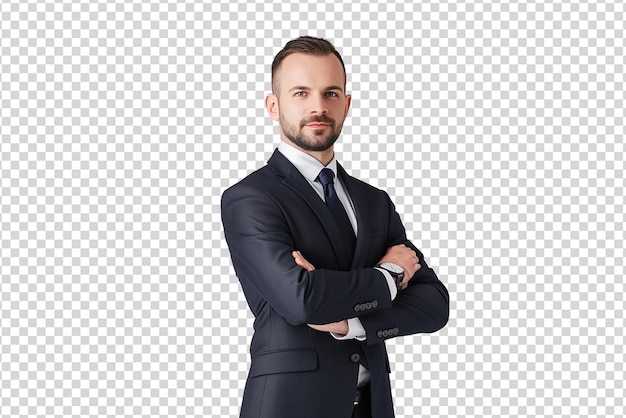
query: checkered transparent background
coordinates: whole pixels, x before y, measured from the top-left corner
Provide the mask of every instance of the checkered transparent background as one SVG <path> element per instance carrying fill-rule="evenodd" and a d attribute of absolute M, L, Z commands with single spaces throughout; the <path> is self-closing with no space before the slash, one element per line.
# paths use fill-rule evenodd
<path fill-rule="evenodd" d="M 398 417 L 624 417 L 624 272 L 625 15 L 623 2 L 548 2 L 513 4 L 447 4 L 416 2 L 276 1 L 162 2 L 33 2 L 12 0 L 0 4 L 0 416 L 236 417 L 248 366 L 252 319 L 233 272 L 221 227 L 219 201 L 224 189 L 264 163 L 278 142 L 277 129 L 263 108 L 272 57 L 288 40 L 305 33 L 330 38 L 344 55 L 354 104 L 337 148 L 340 160 L 352 174 L 390 192 L 410 234 L 452 293 L 450 324 L 437 334 L 406 337 L 389 342 L 396 410 Z"/>

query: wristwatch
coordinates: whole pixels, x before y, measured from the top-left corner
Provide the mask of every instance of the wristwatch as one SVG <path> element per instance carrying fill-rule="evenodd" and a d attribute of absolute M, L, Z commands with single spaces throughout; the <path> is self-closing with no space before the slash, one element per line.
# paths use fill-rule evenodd
<path fill-rule="evenodd" d="M 405 274 L 403 269 L 399 266 L 395 264 L 389 262 L 385 262 L 375 266 L 375 267 L 383 269 L 390 273 L 391 276 L 394 280 L 396 284 L 398 291 L 401 290 L 404 277 Z"/>

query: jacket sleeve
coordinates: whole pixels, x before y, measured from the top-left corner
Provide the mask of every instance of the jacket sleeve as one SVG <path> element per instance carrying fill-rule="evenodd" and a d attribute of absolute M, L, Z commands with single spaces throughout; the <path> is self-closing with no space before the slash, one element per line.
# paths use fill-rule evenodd
<path fill-rule="evenodd" d="M 381 273 L 372 268 L 347 271 L 319 269 L 308 272 L 295 264 L 292 254 L 294 243 L 286 220 L 280 206 L 271 195 L 252 185 L 239 183 L 226 191 L 222 197 L 222 220 L 226 239 L 236 273 L 241 282 L 252 310 L 255 316 L 263 303 L 269 303 L 275 311 L 293 325 L 310 323 L 325 324 L 356 316 L 354 308 L 365 301 L 377 301 L 371 307 L 370 312 L 392 307 L 388 286 Z"/>
<path fill-rule="evenodd" d="M 425 333 L 437 331 L 446 325 L 449 317 L 449 295 L 446 288 L 426 262 L 423 253 L 407 240 L 405 230 L 392 202 L 388 199 L 391 215 L 389 219 L 388 233 L 388 246 L 404 243 L 415 251 L 420 261 L 421 269 L 414 275 L 406 289 L 399 291 L 390 308 L 369 313 L 358 316 L 366 332 L 366 344 L 374 344 L 390 338 L 418 333 Z"/>

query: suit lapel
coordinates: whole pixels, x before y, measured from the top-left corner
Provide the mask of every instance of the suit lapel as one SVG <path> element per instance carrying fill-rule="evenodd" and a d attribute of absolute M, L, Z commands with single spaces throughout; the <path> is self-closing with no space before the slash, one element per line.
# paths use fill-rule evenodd
<path fill-rule="evenodd" d="M 292 163 L 277 150 L 267 162 L 274 172 L 274 173 L 283 178 L 282 183 L 298 194 L 311 208 L 316 215 L 325 231 L 329 237 L 332 246 L 336 255 L 338 265 L 347 271 L 350 267 L 350 263 L 345 261 L 353 259 L 342 237 L 339 229 L 331 212 L 308 182 Z M 358 237 L 357 239 L 357 248 L 358 246 Z"/>

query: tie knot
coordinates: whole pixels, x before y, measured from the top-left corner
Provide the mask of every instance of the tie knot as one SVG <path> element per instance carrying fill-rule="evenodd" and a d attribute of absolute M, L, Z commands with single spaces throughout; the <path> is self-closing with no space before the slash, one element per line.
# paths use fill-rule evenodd
<path fill-rule="evenodd" d="M 325 186 L 329 184 L 333 184 L 334 180 L 334 173 L 331 169 L 327 168 L 325 168 L 320 171 L 318 178 L 320 182 L 323 186 Z"/>

